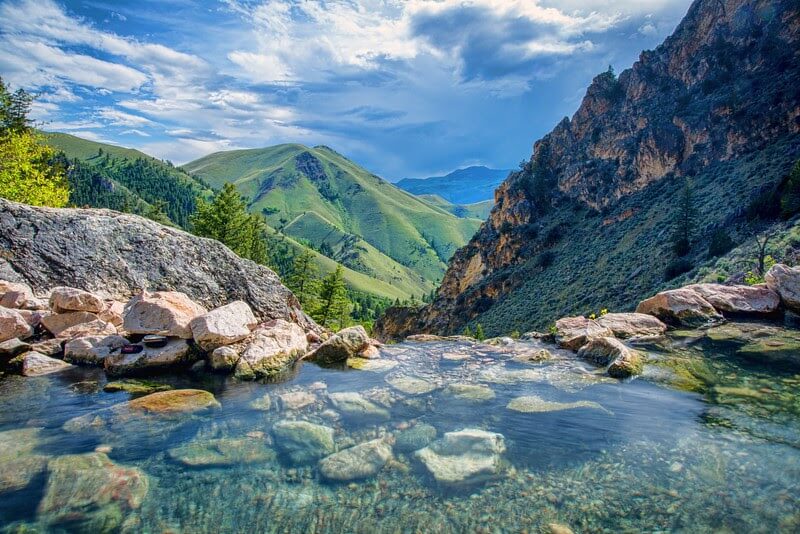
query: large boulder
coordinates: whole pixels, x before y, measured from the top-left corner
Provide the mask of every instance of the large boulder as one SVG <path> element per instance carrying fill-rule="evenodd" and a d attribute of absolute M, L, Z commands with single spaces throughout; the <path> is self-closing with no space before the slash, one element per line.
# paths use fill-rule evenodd
<path fill-rule="evenodd" d="M 148 491 L 148 478 L 140 469 L 114 464 L 104 453 L 95 453 L 59 456 L 49 461 L 47 485 L 38 509 L 39 517 L 45 525 L 56 531 L 93 532 L 101 533 L 118 531 L 129 513 L 139 508 Z"/>
<path fill-rule="evenodd" d="M 325 479 L 343 482 L 371 477 L 380 471 L 383 467 L 392 457 L 392 447 L 383 439 L 376 439 L 340 451 L 320 460 L 319 465 L 320 472 Z"/>
<path fill-rule="evenodd" d="M 78 287 L 109 299 L 126 301 L 143 289 L 182 292 L 207 309 L 214 309 L 234 300 L 245 300 L 260 321 L 282 319 L 298 323 L 306 330 L 319 330 L 318 326 L 302 312 L 299 302 L 270 269 L 239 257 L 219 241 L 197 237 L 180 230 L 162 225 L 143 217 L 105 210 L 39 208 L 0 199 L 0 247 L 5 251 L 0 260 L 0 278 L 29 284 L 36 292 L 45 292 L 56 286 Z"/>
<path fill-rule="evenodd" d="M 659 319 L 651 315 L 639 313 L 609 313 L 597 319 L 597 323 L 601 326 L 610 329 L 614 336 L 620 338 L 660 336 L 666 332 L 667 326 Z"/>
<path fill-rule="evenodd" d="M 119 335 L 110 335 L 108 336 L 91 336 L 79 337 L 66 342 L 64 346 L 64 360 L 76 364 L 102 365 L 105 358 L 113 354 L 117 354 L 123 346 L 127 344 L 127 340 Z"/>
<path fill-rule="evenodd" d="M 645 357 L 641 352 L 628 347 L 618 340 L 611 337 L 593 338 L 577 352 L 579 357 L 600 366 L 608 366 L 608 374 L 616 378 L 624 378 L 641 374 Z"/>
<path fill-rule="evenodd" d="M 0 343 L 15 338 L 25 339 L 33 335 L 33 329 L 19 312 L 11 308 L 0 307 Z"/>
<path fill-rule="evenodd" d="M 506 450 L 503 435 L 477 429 L 465 429 L 460 431 L 444 433 L 443 438 L 416 452 L 415 455 L 438 483 L 448 486 L 468 486 L 496 478 L 502 471 L 502 455 Z"/>
<path fill-rule="evenodd" d="M 771 314 L 777 312 L 780 307 L 780 298 L 777 292 L 762 285 L 749 286 L 743 285 L 728 286 L 719 284 L 704 283 L 690 285 L 685 288 L 696 292 L 714 307 L 718 312 L 734 314 Z"/>
<path fill-rule="evenodd" d="M 701 326 L 721 321 L 722 317 L 713 306 L 698 293 L 690 289 L 682 288 L 661 292 L 639 303 L 636 312 L 655 316 L 667 323 L 676 325 Z"/>
<path fill-rule="evenodd" d="M 612 331 L 608 328 L 600 325 L 597 321 L 581 316 L 576 317 L 568 317 L 557 320 L 555 325 L 556 329 L 555 337 L 557 342 L 561 347 L 572 350 L 577 350 L 592 338 L 599 337 L 605 337 L 613 335 Z"/>
<path fill-rule="evenodd" d="M 162 291 L 151 293 L 144 291 L 130 300 L 125 308 L 123 326 L 124 330 L 133 334 L 157 334 L 188 339 L 192 338 L 190 323 L 194 318 L 206 313 L 206 309 L 193 301 L 185 293 L 170 291 Z"/>
<path fill-rule="evenodd" d="M 30 351 L 23 354 L 19 357 L 21 361 L 21 375 L 30 377 L 46 375 L 65 370 L 73 366 L 68 363 L 45 355 L 34 351 Z"/>
<path fill-rule="evenodd" d="M 222 346 L 233 344 L 246 338 L 257 325 L 257 321 L 249 305 L 243 301 L 236 301 L 194 318 L 189 325 L 194 339 L 203 350 L 210 351 Z"/>
<path fill-rule="evenodd" d="M 41 318 L 41 323 L 44 328 L 50 332 L 53 336 L 64 339 L 90 335 L 109 335 L 118 333 L 115 326 L 100 319 L 96 314 L 83 311 L 76 311 L 54 314 L 49 314 Z"/>
<path fill-rule="evenodd" d="M 181 389 L 153 393 L 127 402 L 121 406 L 130 411 L 137 411 L 149 414 L 159 414 L 166 415 L 178 413 L 182 414 L 202 412 L 220 407 L 220 403 L 215 398 L 213 394 L 207 391 L 192 389 Z"/>
<path fill-rule="evenodd" d="M 26 284 L 16 283 L 0 280 L 0 306 L 19 309 L 27 306 L 29 302 L 35 299 L 32 289 Z"/>
<path fill-rule="evenodd" d="M 235 367 L 235 376 L 241 379 L 276 378 L 287 372 L 306 351 L 308 347 L 308 342 L 304 331 L 296 324 L 281 320 L 277 320 L 271 325 L 257 330 L 253 333 L 249 343 L 242 353 Z"/>
<path fill-rule="evenodd" d="M 94 313 L 98 313 L 102 311 L 106 308 L 105 302 L 99 297 L 89 292 L 74 288 L 62 286 L 54 288 L 51 292 L 49 300 L 49 304 L 52 310 L 57 313 L 72 311 L 82 311 Z"/>
<path fill-rule="evenodd" d="M 777 293 L 786 307 L 796 313 L 800 313 L 800 267 L 789 267 L 783 264 L 776 264 L 766 273 L 765 278 L 766 284 L 769 289 Z"/>
<path fill-rule="evenodd" d="M 332 336 L 318 347 L 315 351 L 308 355 L 307 358 L 322 363 L 334 363 L 346 361 L 348 358 L 357 356 L 370 346 L 371 339 L 364 328 L 360 325 L 344 329 Z"/>
<path fill-rule="evenodd" d="M 272 429 L 275 446 L 295 464 L 309 464 L 333 453 L 335 449 L 333 437 L 334 432 L 332 428 L 303 421 L 282 420 L 276 423 Z"/>
<path fill-rule="evenodd" d="M 182 368 L 187 368 L 200 359 L 200 355 L 183 338 L 171 339 L 164 347 L 145 347 L 141 352 L 133 354 L 125 354 L 117 351 L 103 358 L 103 364 L 107 374 L 114 377 L 152 374 Z"/>

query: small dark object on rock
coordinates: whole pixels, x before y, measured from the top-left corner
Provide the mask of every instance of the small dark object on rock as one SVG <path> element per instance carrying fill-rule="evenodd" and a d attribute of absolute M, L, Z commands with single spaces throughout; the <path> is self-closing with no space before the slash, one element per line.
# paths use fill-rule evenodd
<path fill-rule="evenodd" d="M 124 345 L 121 349 L 121 354 L 137 354 L 143 351 L 144 347 L 141 345 L 130 344 L 128 345 Z"/>
<path fill-rule="evenodd" d="M 151 347 L 163 347 L 167 345 L 168 339 L 166 336 L 156 335 L 147 335 L 141 340 L 145 345 Z"/>

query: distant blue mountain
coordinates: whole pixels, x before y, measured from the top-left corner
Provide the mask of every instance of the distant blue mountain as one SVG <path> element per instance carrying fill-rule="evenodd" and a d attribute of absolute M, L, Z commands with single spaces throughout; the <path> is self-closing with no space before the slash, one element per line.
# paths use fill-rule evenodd
<path fill-rule="evenodd" d="M 415 195 L 426 195 L 435 194 L 454 204 L 470 204 L 494 199 L 494 191 L 511 171 L 505 170 L 492 169 L 482 166 L 473 166 L 457 170 L 447 175 L 420 179 L 403 179 L 399 181 L 395 185 Z"/>

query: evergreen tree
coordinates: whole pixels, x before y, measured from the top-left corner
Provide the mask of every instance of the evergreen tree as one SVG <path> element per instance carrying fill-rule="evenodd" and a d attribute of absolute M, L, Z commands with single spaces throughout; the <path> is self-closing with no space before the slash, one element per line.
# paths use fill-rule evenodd
<path fill-rule="evenodd" d="M 481 341 L 485 340 L 485 334 L 482 326 L 479 322 L 479 324 L 477 324 L 474 337 L 479 341 Z"/>
<path fill-rule="evenodd" d="M 33 129 L 28 118 L 32 97 L 21 88 L 12 94 L 0 77 L 0 197 L 33 205 L 60 207 L 66 205 L 69 197 L 69 188 L 62 168 L 51 163 L 56 155 L 55 151 L 44 143 L 44 138 Z"/>
<path fill-rule="evenodd" d="M 317 301 L 317 296 L 319 289 L 319 282 L 317 269 L 313 261 L 313 253 L 306 248 L 295 260 L 292 267 L 291 273 L 287 280 L 287 285 L 297 297 L 306 310 L 311 310 L 315 308 Z"/>
<path fill-rule="evenodd" d="M 463 331 L 463 335 L 467 337 L 473 337 L 473 333 L 469 326 L 466 326 Z"/>
<path fill-rule="evenodd" d="M 783 193 L 780 200 L 781 206 L 781 216 L 785 218 L 789 218 L 800 212 L 800 160 L 794 166 L 783 189 Z"/>
<path fill-rule="evenodd" d="M 321 283 L 319 298 L 320 303 L 314 317 L 322 326 L 327 327 L 340 329 L 346 327 L 346 317 L 350 307 L 350 303 L 347 294 L 347 290 L 344 282 L 342 265 L 338 265 L 335 271 L 325 276 Z"/>
<path fill-rule="evenodd" d="M 166 203 L 163 199 L 157 201 L 153 202 L 145 212 L 144 215 L 148 218 L 158 223 L 170 226 L 174 224 L 172 222 L 166 214 Z"/>
<path fill-rule="evenodd" d="M 686 178 L 681 194 L 678 215 L 675 223 L 672 241 L 673 245 L 673 251 L 679 256 L 685 256 L 690 251 L 691 247 L 696 215 L 694 207 L 690 181 Z"/>

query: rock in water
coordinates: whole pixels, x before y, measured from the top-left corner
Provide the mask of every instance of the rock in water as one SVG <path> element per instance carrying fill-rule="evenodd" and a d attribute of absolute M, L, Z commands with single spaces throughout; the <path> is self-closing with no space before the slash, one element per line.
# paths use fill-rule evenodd
<path fill-rule="evenodd" d="M 303 421 L 282 420 L 273 425 L 273 433 L 276 447 L 283 453 L 295 464 L 309 464 L 333 453 L 335 449 L 333 438 L 334 432 L 332 428 Z"/>
<path fill-rule="evenodd" d="M 689 289 L 681 288 L 662 292 L 639 303 L 635 312 L 653 315 L 665 322 L 678 325 L 695 326 L 700 326 L 721 321 L 722 317 L 710 303 L 697 293 Z"/>
<path fill-rule="evenodd" d="M 64 286 L 53 288 L 50 295 L 49 304 L 52 310 L 56 313 L 60 313 L 72 311 L 83 311 L 93 313 L 101 313 L 106 307 L 105 302 L 99 297 L 89 292 L 74 288 Z"/>
<path fill-rule="evenodd" d="M 48 480 L 44 496 L 39 506 L 39 516 L 44 523 L 55 530 L 65 529 L 70 531 L 104 533 L 117 531 L 131 511 L 139 508 L 148 491 L 148 479 L 140 469 L 116 465 L 104 453 L 95 453 L 59 456 L 48 463 Z"/>
<path fill-rule="evenodd" d="M 65 370 L 72 367 L 69 363 L 49 357 L 34 351 L 30 351 L 20 356 L 22 363 L 22 375 L 30 377 L 46 375 Z"/>
<path fill-rule="evenodd" d="M 399 452 L 412 452 L 423 448 L 432 442 L 437 437 L 437 431 L 435 427 L 426 423 L 417 423 L 412 427 L 402 431 L 397 434 L 395 440 L 394 449 Z"/>
<path fill-rule="evenodd" d="M 277 320 L 273 326 L 258 329 L 253 334 L 237 363 L 235 369 L 235 376 L 241 379 L 276 378 L 287 372 L 304 353 L 308 347 L 308 342 L 305 334 L 301 328 L 296 324 L 281 320 Z"/>
<path fill-rule="evenodd" d="M 13 309 L 0 307 L 0 343 L 15 338 L 25 339 L 33 335 L 33 329 L 19 312 Z"/>
<path fill-rule="evenodd" d="M 78 287 L 104 297 L 125 301 L 143 289 L 173 290 L 185 293 L 194 301 L 209 309 L 220 307 L 233 300 L 245 300 L 259 320 L 282 319 L 300 324 L 302 328 L 318 331 L 319 327 L 303 313 L 297 300 L 270 269 L 239 257 L 224 245 L 214 240 L 199 238 L 182 231 L 161 225 L 143 217 L 104 210 L 37 208 L 0 199 L 0 241 L 6 252 L 0 260 L 0 276 L 15 282 L 26 282 L 36 291 L 46 291 L 55 286 Z"/>
<path fill-rule="evenodd" d="M 366 478 L 375 475 L 392 457 L 391 447 L 382 439 L 377 439 L 348 448 L 320 460 L 319 465 L 321 475 L 329 480 L 342 481 L 347 481 Z"/>
<path fill-rule="evenodd" d="M 598 403 L 591 401 L 577 401 L 566 403 L 548 401 L 536 396 L 532 395 L 530 396 L 524 396 L 513 399 L 507 404 L 507 408 L 513 411 L 525 413 L 541 413 L 561 411 L 582 408 L 595 409 L 611 413 Z"/>
<path fill-rule="evenodd" d="M 132 354 L 114 353 L 104 358 L 103 363 L 106 373 L 113 377 L 150 374 L 182 368 L 187 368 L 199 359 L 200 355 L 196 353 L 184 339 L 173 339 L 162 347 L 146 347 L 141 352 Z"/>
<path fill-rule="evenodd" d="M 128 343 L 126 339 L 117 335 L 110 336 L 91 336 L 76 338 L 69 341 L 64 345 L 64 360 L 76 364 L 102 364 L 104 359 L 114 353 L 118 353 L 121 348 Z"/>
<path fill-rule="evenodd" d="M 445 390 L 446 393 L 458 399 L 474 402 L 481 402 L 491 400 L 495 398 L 495 393 L 490 387 L 483 385 L 463 383 L 454 383 L 447 386 Z"/>
<path fill-rule="evenodd" d="M 580 316 L 563 318 L 556 321 L 556 340 L 561 347 L 573 350 L 577 350 L 591 339 L 597 337 L 604 337 L 611 336 L 612 332 L 609 328 L 602 326 L 594 320 Z"/>
<path fill-rule="evenodd" d="M 782 264 L 776 264 L 766 273 L 765 278 L 767 287 L 778 294 L 781 300 L 786 307 L 796 313 L 800 313 L 800 268 L 796 267 L 792 268 Z"/>
<path fill-rule="evenodd" d="M 139 411 L 152 414 L 194 413 L 220 407 L 219 403 L 211 393 L 203 390 L 183 389 L 181 390 L 173 390 L 154 393 L 130 401 L 122 405 L 131 411 Z"/>
<path fill-rule="evenodd" d="M 612 331 L 613 335 L 619 338 L 624 338 L 647 336 L 661 336 L 666 332 L 667 326 L 657 318 L 651 315 L 639 313 L 609 313 L 597 319 L 598 324 Z"/>
<path fill-rule="evenodd" d="M 187 339 L 192 339 L 192 332 L 188 324 L 195 318 L 206 313 L 206 309 L 194 302 L 186 295 L 180 292 L 159 292 L 149 293 L 145 291 L 131 299 L 125 307 L 123 327 L 127 332 L 137 334 L 159 334 Z"/>
<path fill-rule="evenodd" d="M 346 361 L 348 358 L 357 356 L 370 345 L 370 339 L 365 329 L 360 325 L 344 329 L 339 332 L 326 341 L 312 353 L 308 357 L 308 358 L 321 363 L 334 363 Z"/>
<path fill-rule="evenodd" d="M 233 344 L 246 338 L 257 324 L 256 319 L 247 303 L 243 301 L 236 301 L 194 318 L 189 325 L 194 339 L 203 350 L 211 351 L 222 346 Z"/>
<path fill-rule="evenodd" d="M 334 407 L 344 415 L 353 418 L 373 420 L 388 420 L 390 417 L 388 410 L 380 407 L 365 398 L 360 394 L 356 392 L 338 392 L 329 394 L 329 398 Z"/>
<path fill-rule="evenodd" d="M 506 450 L 503 435 L 478 429 L 465 429 L 460 431 L 446 433 L 443 438 L 416 452 L 415 456 L 419 459 L 436 481 L 446 486 L 468 486 L 496 478 L 502 471 L 502 455 Z"/>
<path fill-rule="evenodd" d="M 40 441 L 41 428 L 22 428 L 0 432 L 0 495 L 6 492 L 20 490 L 29 485 L 34 478 L 45 470 L 47 463 L 47 458 L 34 452 Z"/>
<path fill-rule="evenodd" d="M 275 452 L 266 446 L 263 439 L 245 438 L 228 438 L 192 441 L 184 445 L 170 449 L 167 453 L 171 459 L 186 466 L 193 467 L 215 467 L 268 462 L 275 459 Z"/>
<path fill-rule="evenodd" d="M 409 395 L 416 395 L 428 393 L 437 388 L 436 384 L 432 383 L 427 380 L 411 376 L 402 376 L 387 377 L 386 382 L 399 391 Z"/>
<path fill-rule="evenodd" d="M 641 374 L 644 361 L 644 357 L 642 353 L 628 347 L 618 340 L 610 337 L 593 338 L 577 352 L 579 357 L 601 366 L 609 366 L 609 375 L 620 378 Z"/>

